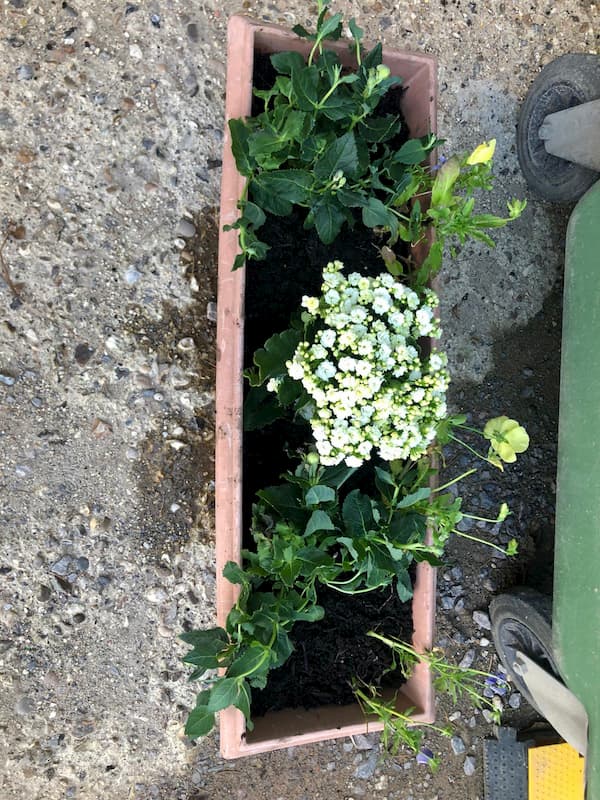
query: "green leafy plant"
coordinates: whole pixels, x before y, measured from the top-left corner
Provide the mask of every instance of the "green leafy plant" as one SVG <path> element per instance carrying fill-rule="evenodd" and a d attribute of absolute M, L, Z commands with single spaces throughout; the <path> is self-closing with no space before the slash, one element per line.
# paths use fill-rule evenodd
<path fill-rule="evenodd" d="M 410 677 L 416 665 L 423 662 L 432 672 L 434 686 L 438 692 L 448 694 L 455 705 L 462 696 L 477 708 L 487 707 L 496 723 L 500 724 L 500 713 L 493 699 L 486 697 L 484 693 L 486 686 L 502 687 L 502 679 L 488 672 L 462 667 L 449 663 L 439 649 L 421 653 L 405 642 L 370 631 L 367 635 L 380 641 L 389 647 L 393 655 L 390 671 L 398 670 L 405 678 Z M 412 716 L 414 708 L 403 709 L 399 707 L 397 695 L 387 699 L 374 687 L 355 683 L 354 693 L 366 716 L 375 716 L 383 725 L 382 740 L 385 750 L 394 756 L 403 744 L 416 753 L 420 750 L 426 730 L 433 730 L 445 736 L 452 736 L 452 727 L 416 722 Z M 435 770 L 438 761 L 429 755 L 426 761 Z"/>
<path fill-rule="evenodd" d="M 435 226 L 437 239 L 420 274 L 422 282 L 439 269 L 444 239 L 452 235 L 463 241 L 468 236 L 494 244 L 484 230 L 500 226 L 521 213 L 524 205 L 515 200 L 509 205 L 509 218 L 474 214 L 473 188 L 490 188 L 490 165 L 492 152 L 448 159 L 438 170 L 422 165 L 441 142 L 434 134 L 407 140 L 399 114 L 380 113 L 377 106 L 389 90 L 402 84 L 382 62 L 381 43 L 365 54 L 361 45 L 363 32 L 352 19 L 348 25 L 357 66 L 354 71 L 344 69 L 337 54 L 323 46 L 327 39 L 340 39 L 343 26 L 341 13 L 328 17 L 328 3 L 320 0 L 315 34 L 297 25 L 293 31 L 314 43 L 306 62 L 299 53 L 285 52 L 272 55 L 270 61 L 277 75 L 270 89 L 254 89 L 254 95 L 263 101 L 264 111 L 250 118 L 230 120 L 231 146 L 238 170 L 248 181 L 239 202 L 240 218 L 225 230 L 238 230 L 240 251 L 232 268 L 239 268 L 248 260 L 264 260 L 269 247 L 257 235 L 268 215 L 289 216 L 295 207 L 304 209 L 304 228 L 315 228 L 320 239 L 326 244 L 333 242 L 345 224 L 352 227 L 357 223 L 389 232 L 389 245 L 400 239 L 413 245 L 423 240 L 427 227 Z M 405 269 L 395 255 L 390 261 L 393 269 Z"/>

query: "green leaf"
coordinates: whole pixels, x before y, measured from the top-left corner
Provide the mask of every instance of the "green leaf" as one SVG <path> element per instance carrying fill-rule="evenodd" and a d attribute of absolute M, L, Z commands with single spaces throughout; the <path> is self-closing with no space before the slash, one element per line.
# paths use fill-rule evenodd
<path fill-rule="evenodd" d="M 332 487 L 337 490 L 359 469 L 355 467 L 349 467 L 342 463 L 338 465 L 325 468 L 321 474 L 320 481 L 322 483 Z"/>
<path fill-rule="evenodd" d="M 375 468 L 375 472 L 377 476 L 383 483 L 388 484 L 395 488 L 396 484 L 390 472 L 381 468 L 376 466 Z"/>
<path fill-rule="evenodd" d="M 410 507 L 425 499 L 429 498 L 431 494 L 431 489 L 427 487 L 421 487 L 414 492 L 406 496 L 400 501 L 396 505 L 397 508 L 402 509 Z"/>
<path fill-rule="evenodd" d="M 243 205 L 242 212 L 244 218 L 257 229 L 264 224 L 266 217 L 262 209 L 255 204 L 247 200 Z"/>
<path fill-rule="evenodd" d="M 368 204 L 362 209 L 362 218 L 365 225 L 371 228 L 378 226 L 390 226 L 390 218 L 394 218 L 393 212 L 388 209 L 381 200 L 372 196 L 368 198 Z"/>
<path fill-rule="evenodd" d="M 303 610 L 299 610 L 293 613 L 293 619 L 296 621 L 317 622 L 324 618 L 325 613 L 323 607 L 316 605 L 308 606 Z"/>
<path fill-rule="evenodd" d="M 238 679 L 225 677 L 221 679 L 213 685 L 207 707 L 208 711 L 212 712 L 216 712 L 236 704 L 242 690 Z"/>
<path fill-rule="evenodd" d="M 407 570 L 402 568 L 396 571 L 396 588 L 398 596 L 401 602 L 407 602 L 413 597 L 413 588 L 410 576 Z"/>
<path fill-rule="evenodd" d="M 300 341 L 301 333 L 295 329 L 289 329 L 279 334 L 275 334 L 267 340 L 264 347 L 256 351 L 254 355 L 254 362 L 258 369 L 258 380 L 251 380 L 251 385 L 260 385 L 272 378 L 287 376 L 286 362 L 292 358 Z"/>
<path fill-rule="evenodd" d="M 321 510 L 314 510 L 306 526 L 304 534 L 306 537 L 318 531 L 335 530 L 335 526 L 329 514 Z"/>
<path fill-rule="evenodd" d="M 251 387 L 244 402 L 243 414 L 244 420 L 244 430 L 249 431 L 261 429 L 283 416 L 285 412 L 283 408 L 277 401 L 277 395 L 267 390 L 265 386 Z"/>
<path fill-rule="evenodd" d="M 223 575 L 231 584 L 242 585 L 248 583 L 248 578 L 241 567 L 235 561 L 228 561 L 223 569 Z"/>
<path fill-rule="evenodd" d="M 229 124 L 231 139 L 231 146 L 233 155 L 235 159 L 238 172 L 244 176 L 248 177 L 252 175 L 255 167 L 255 162 L 250 156 L 248 150 L 248 139 L 251 132 L 243 119 L 230 119 Z"/>
<path fill-rule="evenodd" d="M 361 493 L 360 490 L 356 489 L 349 493 L 343 504 L 342 513 L 345 526 L 347 531 L 353 536 L 360 537 L 369 531 L 373 523 L 372 502 L 368 496 Z"/>
<path fill-rule="evenodd" d="M 209 733 L 215 725 L 215 716 L 213 712 L 209 711 L 206 705 L 197 705 L 190 713 L 186 722 L 185 729 L 185 734 L 192 739 L 196 739 Z"/>
<path fill-rule="evenodd" d="M 286 216 L 290 214 L 292 209 L 292 204 L 302 202 L 307 199 L 312 182 L 312 178 L 310 174 L 301 170 L 281 170 L 274 172 L 263 172 L 251 182 L 252 194 L 258 205 L 266 211 L 279 216 Z"/>
<path fill-rule="evenodd" d="M 392 162 L 409 165 L 420 164 L 427 156 L 432 148 L 425 145 L 421 139 L 411 139 L 404 143 L 400 149 L 393 154 Z"/>
<path fill-rule="evenodd" d="M 319 99 L 319 73 L 318 69 L 314 64 L 309 67 L 304 67 L 301 69 L 294 68 L 291 75 L 293 94 L 298 108 L 303 111 L 314 111 Z"/>
<path fill-rule="evenodd" d="M 297 110 L 291 110 L 286 113 L 283 126 L 280 132 L 280 136 L 285 138 L 289 142 L 290 140 L 297 141 L 302 141 L 308 132 L 311 122 L 310 116 L 305 112 Z"/>
<path fill-rule="evenodd" d="M 318 236 L 324 244 L 331 244 L 337 237 L 341 229 L 343 224 L 346 220 L 346 216 L 339 206 L 327 199 L 319 203 L 313 210 L 314 214 L 314 221 Z"/>
<path fill-rule="evenodd" d="M 345 186 L 336 191 L 336 199 L 344 206 L 349 208 L 356 207 L 362 207 L 366 206 L 368 202 L 367 198 L 363 192 L 349 189 Z"/>
<path fill-rule="evenodd" d="M 382 62 L 382 44 L 378 43 L 362 60 L 362 65 L 365 70 L 375 67 L 379 66 Z"/>
<path fill-rule="evenodd" d="M 305 67 L 305 62 L 303 58 L 299 53 L 286 51 L 288 52 L 275 53 L 271 55 L 270 58 L 272 65 L 277 72 L 284 75 L 291 75 L 293 70 L 301 70 Z"/>
<path fill-rule="evenodd" d="M 301 24 L 297 24 L 292 27 L 292 30 L 297 36 L 311 40 L 316 39 L 316 35 L 309 33 Z"/>
<path fill-rule="evenodd" d="M 283 484 L 278 486 L 273 486 L 257 492 L 257 497 L 273 509 L 284 519 L 299 525 L 304 525 L 307 513 L 299 504 L 299 488 L 290 484 Z"/>
<path fill-rule="evenodd" d="M 198 649 L 213 653 L 220 652 L 229 642 L 229 637 L 226 631 L 220 627 L 216 627 L 210 629 L 185 632 L 179 635 L 180 639 Z"/>
<path fill-rule="evenodd" d="M 432 188 L 431 203 L 433 207 L 449 205 L 453 194 L 453 188 L 460 174 L 460 163 L 456 157 L 452 157 L 443 164 L 438 171 Z"/>
<path fill-rule="evenodd" d="M 314 173 L 317 179 L 324 181 L 329 180 L 338 170 L 350 177 L 356 177 L 358 169 L 358 156 L 355 137 L 353 132 L 349 131 L 331 144 L 320 159 L 314 164 Z"/>
<path fill-rule="evenodd" d="M 248 684 L 245 680 L 241 685 L 238 697 L 234 704 L 234 706 L 242 712 L 246 720 L 246 727 L 250 732 L 254 726 L 250 718 L 251 692 Z"/>
<path fill-rule="evenodd" d="M 336 495 L 334 489 L 324 485 L 315 485 L 308 490 L 305 496 L 305 501 L 308 506 L 316 505 L 323 502 L 334 502 Z"/>
<path fill-rule="evenodd" d="M 340 28 L 341 28 L 343 17 L 341 13 L 337 13 L 324 20 L 318 31 L 318 39 L 332 38 L 339 39 L 341 32 Z"/>
<path fill-rule="evenodd" d="M 355 18 L 351 18 L 348 24 L 351 33 L 355 41 L 359 44 L 362 39 L 364 34 L 364 30 L 357 25 Z"/>
<path fill-rule="evenodd" d="M 399 132 L 401 126 L 398 115 L 386 115 L 381 117 L 368 117 L 360 123 L 359 130 L 362 135 L 367 141 L 377 143 L 388 141 Z"/>
<path fill-rule="evenodd" d="M 235 659 L 227 671 L 227 677 L 236 678 L 245 677 L 250 675 L 260 669 L 263 665 L 267 665 L 269 660 L 268 653 L 268 649 L 260 645 L 252 645 L 240 656 Z"/>

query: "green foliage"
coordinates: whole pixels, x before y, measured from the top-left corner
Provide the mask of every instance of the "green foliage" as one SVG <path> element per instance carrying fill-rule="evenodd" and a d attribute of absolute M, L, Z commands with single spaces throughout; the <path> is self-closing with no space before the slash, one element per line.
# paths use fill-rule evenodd
<path fill-rule="evenodd" d="M 387 645 L 392 652 L 393 660 L 390 671 L 397 670 L 407 679 L 418 663 L 425 663 L 432 672 L 435 690 L 449 695 L 455 705 L 461 697 L 467 698 L 477 708 L 484 706 L 490 710 L 495 721 L 500 723 L 500 715 L 492 699 L 484 695 L 485 686 L 501 686 L 504 680 L 490 673 L 470 668 L 465 668 L 449 663 L 439 649 L 421 653 L 406 643 L 371 631 L 367 634 Z M 445 736 L 452 736 L 452 726 L 441 727 L 425 723 L 415 723 L 411 716 L 414 709 L 400 711 L 397 706 L 397 696 L 385 701 L 373 687 L 356 682 L 352 689 L 366 716 L 375 716 L 383 725 L 382 741 L 387 752 L 395 756 L 401 746 L 408 746 L 415 754 L 422 745 L 425 729 L 434 730 Z M 435 770 L 437 763 L 435 759 L 430 761 L 430 766 Z"/>

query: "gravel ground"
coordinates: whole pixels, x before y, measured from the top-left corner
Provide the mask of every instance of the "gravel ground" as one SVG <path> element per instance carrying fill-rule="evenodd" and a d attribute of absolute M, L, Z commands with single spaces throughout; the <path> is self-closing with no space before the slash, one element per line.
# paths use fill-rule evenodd
<path fill-rule="evenodd" d="M 210 625 L 214 610 L 212 475 L 216 208 L 220 175 L 227 17 L 241 7 L 230 0 L 168 0 L 132 3 L 95 0 L 0 0 L 0 239 L 2 266 L 12 282 L 0 285 L 1 496 L 0 591 L 1 795 L 5 800 L 75 798 L 317 800 L 375 797 L 403 800 L 474 800 L 483 796 L 481 741 L 491 730 L 483 718 L 466 707 L 440 709 L 455 716 L 462 744 L 431 740 L 444 765 L 434 777 L 407 755 L 381 763 L 377 740 L 339 741 L 225 764 L 217 754 L 217 736 L 192 746 L 183 736 L 183 724 L 195 692 L 186 684 L 176 634 L 185 625 Z M 486 509 L 506 497 L 516 512 L 509 522 L 525 557 L 510 563 L 459 542 L 440 581 L 439 639 L 451 656 L 494 668 L 489 632 L 473 621 L 473 611 L 485 610 L 491 594 L 523 578 L 553 513 L 561 267 L 565 215 L 530 199 L 528 211 L 511 229 L 498 232 L 495 252 L 466 247 L 446 268 L 442 283 L 446 339 L 455 377 L 452 402 L 484 418 L 510 409 L 526 422 L 533 437 L 530 453 L 502 482 L 485 472 L 464 490 L 474 509 Z M 509 196 L 528 196 L 515 162 L 514 127 L 519 103 L 539 68 L 563 52 L 596 52 L 598 7 L 589 1 L 507 2 L 337 0 L 336 8 L 356 17 L 371 39 L 439 57 L 440 129 L 451 148 L 470 147 L 491 136 L 498 138 L 497 188 L 487 202 L 497 210 Z M 305 2 L 243 2 L 245 11 L 264 20 L 310 23 L 311 12 Z M 507 719 L 523 724 L 531 715 L 514 695 Z M 450 452 L 448 470 L 461 469 L 461 454 Z"/>

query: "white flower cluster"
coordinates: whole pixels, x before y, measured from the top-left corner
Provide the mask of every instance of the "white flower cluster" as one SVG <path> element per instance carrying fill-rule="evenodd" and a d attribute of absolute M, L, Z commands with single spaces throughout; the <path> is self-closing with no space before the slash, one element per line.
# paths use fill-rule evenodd
<path fill-rule="evenodd" d="M 371 279 L 354 272 L 346 277 L 342 274 L 343 264 L 337 261 L 328 264 L 323 273 L 322 297 L 303 297 L 302 304 L 314 321 L 320 321 L 311 340 L 300 343 L 291 361 L 286 364 L 289 375 L 302 383 L 313 402 L 310 422 L 322 464 L 334 465 L 344 461 L 349 466 L 360 466 L 375 447 L 383 460 L 416 459 L 422 455 L 435 436 L 436 422 L 446 415 L 445 393 L 449 382 L 446 354 L 436 352 L 422 360 L 416 345 L 420 337 L 440 337 L 440 328 L 433 311 L 439 302 L 435 293 L 426 289 L 421 297 L 386 273 Z"/>

